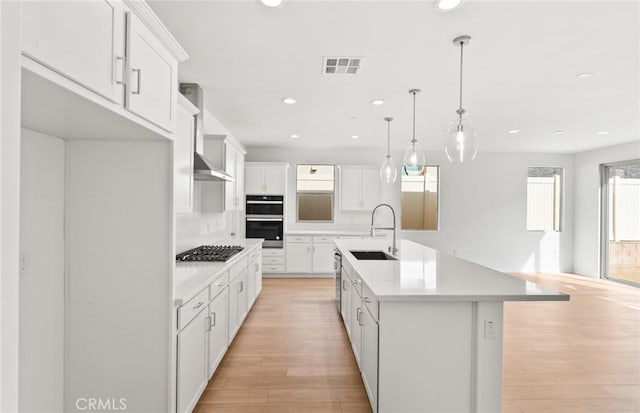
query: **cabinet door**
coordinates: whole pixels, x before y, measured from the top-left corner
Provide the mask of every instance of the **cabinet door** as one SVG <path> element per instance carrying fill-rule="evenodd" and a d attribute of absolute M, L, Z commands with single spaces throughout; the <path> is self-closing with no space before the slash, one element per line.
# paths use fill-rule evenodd
<path fill-rule="evenodd" d="M 238 323 L 241 324 L 244 320 L 247 314 L 248 310 L 248 272 L 246 267 L 242 274 L 237 277 L 240 279 L 239 287 L 238 310 Z"/>
<path fill-rule="evenodd" d="M 362 305 L 361 298 L 357 291 L 357 284 L 351 284 L 351 312 L 350 329 L 352 349 L 358 365 L 361 370 L 361 344 L 362 346 L 361 337 L 361 319 Z"/>
<path fill-rule="evenodd" d="M 252 305 L 256 295 L 256 279 L 255 274 L 256 268 L 256 264 L 255 259 L 248 263 L 247 274 L 247 291 L 248 309 Z"/>
<path fill-rule="evenodd" d="M 224 160 L 225 170 L 228 174 L 236 178 L 236 151 L 234 147 L 229 144 L 225 144 L 225 156 Z M 235 182 L 224 182 L 224 193 L 225 211 L 230 211 L 235 210 L 237 202 L 235 194 Z"/>
<path fill-rule="evenodd" d="M 313 273 L 322 273 L 324 274 L 333 273 L 334 269 L 334 248 L 332 244 L 313 244 Z"/>
<path fill-rule="evenodd" d="M 255 165 L 247 165 L 245 168 L 245 193 L 251 195 L 260 195 L 265 193 L 264 182 L 263 167 Z"/>
<path fill-rule="evenodd" d="M 361 171 L 361 176 L 362 180 L 361 184 L 362 202 L 362 209 L 370 211 L 381 202 L 380 190 L 381 182 L 380 184 L 379 172 L 377 168 L 363 168 Z"/>
<path fill-rule="evenodd" d="M 194 116 L 181 106 L 178 109 L 177 127 L 174 139 L 174 209 L 176 214 L 193 213 L 193 157 L 194 151 L 193 147 L 194 141 Z"/>
<path fill-rule="evenodd" d="M 348 277 L 343 267 L 342 269 L 342 284 L 341 307 L 341 313 L 346 330 L 349 337 L 351 336 L 350 330 L 351 298 L 351 281 Z"/>
<path fill-rule="evenodd" d="M 284 195 L 286 191 L 285 184 L 285 167 L 283 166 L 268 165 L 263 167 L 264 175 L 264 193 L 271 195 Z"/>
<path fill-rule="evenodd" d="M 340 173 L 340 209 L 353 211 L 362 209 L 361 186 L 361 168 L 343 167 Z"/>
<path fill-rule="evenodd" d="M 236 277 L 229 285 L 229 299 L 228 322 L 228 344 L 230 345 L 236 333 L 239 326 L 239 316 L 238 312 L 239 304 L 238 306 L 239 300 L 240 277 Z"/>
<path fill-rule="evenodd" d="M 219 364 L 227 349 L 228 331 L 227 306 L 228 304 L 229 291 L 227 287 L 209 304 L 209 324 L 210 322 L 208 357 L 208 378 L 210 378 Z"/>
<path fill-rule="evenodd" d="M 124 13 L 121 1 L 109 0 L 71 2 L 59 1 L 32 1 L 21 2 L 21 41 L 23 53 L 98 94 L 116 103 L 123 103 L 124 95 L 123 83 L 124 79 Z"/>
<path fill-rule="evenodd" d="M 235 210 L 241 211 L 244 210 L 245 198 L 245 191 L 244 184 L 245 180 L 244 175 L 244 155 L 240 152 L 236 152 L 236 174 L 235 191 L 236 205 Z"/>
<path fill-rule="evenodd" d="M 259 253 L 256 258 L 256 268 L 255 272 L 256 282 L 256 297 L 259 295 L 262 289 L 262 255 L 263 254 Z"/>
<path fill-rule="evenodd" d="M 361 314 L 362 334 L 362 346 L 361 367 L 365 388 L 369 397 L 374 413 L 377 411 L 377 395 L 378 373 L 378 325 L 367 309 L 363 307 Z"/>
<path fill-rule="evenodd" d="M 126 105 L 128 109 L 149 121 L 171 132 L 175 131 L 176 115 L 177 69 L 177 62 L 150 30 L 132 13 L 127 13 L 127 46 L 127 72 L 128 76 L 127 99 Z"/>
<path fill-rule="evenodd" d="M 287 273 L 310 273 L 312 269 L 311 264 L 312 255 L 311 252 L 311 243 L 287 243 L 286 252 L 286 267 Z"/>
<path fill-rule="evenodd" d="M 177 344 L 177 404 L 179 413 L 191 412 L 199 398 L 206 385 L 208 380 L 206 356 L 207 354 L 206 341 L 207 337 L 207 311 L 202 310 L 178 335 Z"/>

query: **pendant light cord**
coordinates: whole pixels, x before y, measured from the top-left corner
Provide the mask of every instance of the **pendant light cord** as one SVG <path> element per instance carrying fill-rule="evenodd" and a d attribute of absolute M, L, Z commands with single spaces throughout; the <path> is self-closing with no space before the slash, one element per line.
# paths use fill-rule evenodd
<path fill-rule="evenodd" d="M 461 121 L 462 117 L 464 110 L 462 106 L 463 92 L 463 54 L 464 42 L 460 41 L 460 65 L 459 88 L 459 106 L 458 113 Z"/>
<path fill-rule="evenodd" d="M 416 93 L 418 93 L 414 91 L 413 94 L 413 135 L 412 144 L 414 149 L 415 149 L 415 145 L 416 139 L 415 135 L 416 113 Z"/>
<path fill-rule="evenodd" d="M 391 120 L 387 120 L 388 126 L 388 145 L 387 158 L 390 158 L 390 126 Z"/>

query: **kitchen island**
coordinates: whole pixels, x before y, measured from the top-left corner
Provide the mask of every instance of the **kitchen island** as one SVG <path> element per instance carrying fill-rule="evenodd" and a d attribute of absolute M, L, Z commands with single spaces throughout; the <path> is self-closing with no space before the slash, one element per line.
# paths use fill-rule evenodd
<path fill-rule="evenodd" d="M 353 251 L 388 251 L 389 240 L 335 240 L 335 245 L 341 256 L 341 270 L 338 274 L 340 312 L 374 412 L 388 413 L 419 412 L 501 412 L 503 301 L 567 301 L 569 296 L 403 239 L 395 256 L 377 254 L 376 260 L 357 259 Z"/>

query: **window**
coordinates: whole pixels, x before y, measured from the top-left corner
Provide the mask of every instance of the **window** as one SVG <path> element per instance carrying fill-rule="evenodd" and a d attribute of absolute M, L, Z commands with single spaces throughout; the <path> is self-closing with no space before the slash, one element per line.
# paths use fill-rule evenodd
<path fill-rule="evenodd" d="M 545 167 L 528 167 L 527 188 L 527 231 L 562 231 L 562 224 L 561 220 L 562 216 L 563 180 L 563 168 Z"/>
<path fill-rule="evenodd" d="M 439 200 L 439 166 L 426 166 L 424 175 L 418 176 L 407 175 L 406 166 L 401 169 L 401 230 L 438 230 Z"/>
<path fill-rule="evenodd" d="M 334 165 L 297 165 L 297 221 L 329 222 L 333 221 L 334 190 L 335 188 L 335 169 Z"/>

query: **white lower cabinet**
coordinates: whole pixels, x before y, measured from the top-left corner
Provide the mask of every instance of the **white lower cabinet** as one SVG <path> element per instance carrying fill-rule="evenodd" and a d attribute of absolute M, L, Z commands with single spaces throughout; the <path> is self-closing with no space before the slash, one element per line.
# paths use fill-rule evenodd
<path fill-rule="evenodd" d="M 351 309 L 350 320 L 350 335 L 351 343 L 358 366 L 362 369 L 361 362 L 361 348 L 362 344 L 361 321 L 362 301 L 358 290 L 361 280 L 355 279 L 351 282 L 352 284 L 350 290 Z"/>
<path fill-rule="evenodd" d="M 247 288 L 247 271 L 245 267 L 230 283 L 229 302 L 229 335 L 228 342 L 231 343 L 247 313 L 248 309 Z"/>
<path fill-rule="evenodd" d="M 312 269 L 312 259 L 311 248 L 312 246 L 310 242 L 306 242 L 298 243 L 288 242 L 286 248 L 286 269 L 288 273 L 310 273 Z"/>
<path fill-rule="evenodd" d="M 378 324 L 365 304 L 360 314 L 360 321 L 362 333 L 361 369 L 364 385 L 374 413 L 377 411 L 377 396 L 378 374 Z"/>
<path fill-rule="evenodd" d="M 207 323 L 208 325 L 208 353 L 207 357 L 208 373 L 208 378 L 211 378 L 225 353 L 227 348 L 228 332 L 228 316 L 227 312 L 229 291 L 226 286 L 209 304 L 209 311 Z"/>
<path fill-rule="evenodd" d="M 322 273 L 324 274 L 333 273 L 334 269 L 334 251 L 335 247 L 329 243 L 314 243 L 312 249 L 312 273 Z"/>
<path fill-rule="evenodd" d="M 198 400 L 208 381 L 207 362 L 206 363 L 208 326 L 206 324 L 208 321 L 206 305 L 185 328 L 178 333 L 177 344 L 177 405 L 178 413 L 191 412 Z"/>

